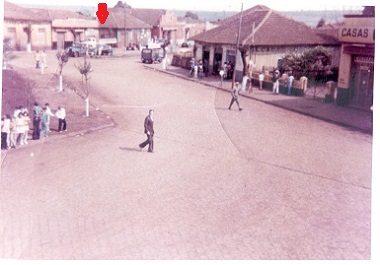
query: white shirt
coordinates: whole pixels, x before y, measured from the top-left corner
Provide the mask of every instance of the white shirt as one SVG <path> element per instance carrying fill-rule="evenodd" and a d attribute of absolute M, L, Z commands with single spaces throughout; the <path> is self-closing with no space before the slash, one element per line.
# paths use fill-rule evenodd
<path fill-rule="evenodd" d="M 259 81 L 263 81 L 264 79 L 264 74 L 260 73 L 262 74 L 259 74 Z"/>
<path fill-rule="evenodd" d="M 19 113 L 21 113 L 21 110 L 19 109 L 15 109 L 13 115 L 15 118 L 18 117 Z"/>
<path fill-rule="evenodd" d="M 10 133 L 10 119 L 4 119 L 4 121 L 2 123 L 1 132 L 6 133 Z"/>
<path fill-rule="evenodd" d="M 65 109 L 63 108 L 61 108 L 57 110 L 56 114 L 57 118 L 61 119 L 65 119 L 66 115 Z"/>
<path fill-rule="evenodd" d="M 51 111 L 50 107 L 48 106 L 44 106 L 46 107 L 46 111 L 47 115 L 51 116 L 55 116 L 54 115 Z"/>

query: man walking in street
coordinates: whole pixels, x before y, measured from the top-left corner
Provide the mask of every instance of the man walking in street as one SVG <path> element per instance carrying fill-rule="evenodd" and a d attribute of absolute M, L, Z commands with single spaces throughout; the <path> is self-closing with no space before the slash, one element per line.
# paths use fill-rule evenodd
<path fill-rule="evenodd" d="M 64 131 L 67 131 L 66 126 L 66 113 L 65 109 L 59 106 L 57 111 L 55 115 L 59 120 L 58 131 L 60 133 L 62 132 L 62 128 Z M 63 129 L 62 127 L 63 124 Z"/>
<path fill-rule="evenodd" d="M 229 108 L 230 111 L 231 109 L 231 107 L 234 102 L 236 102 L 238 106 L 240 112 L 243 108 L 242 109 L 241 106 L 240 106 L 238 98 L 239 94 L 239 82 L 237 82 L 236 81 L 235 86 L 231 94 L 232 96 L 231 102 Z"/>
<path fill-rule="evenodd" d="M 154 131 L 153 126 L 154 120 L 153 115 L 154 111 L 152 109 L 150 110 L 149 111 L 149 115 L 145 118 L 144 125 L 144 132 L 147 136 L 147 140 L 139 145 L 140 149 L 140 151 L 147 145 L 149 145 L 148 150 L 148 152 L 154 153 L 154 143 L 153 139 Z"/>

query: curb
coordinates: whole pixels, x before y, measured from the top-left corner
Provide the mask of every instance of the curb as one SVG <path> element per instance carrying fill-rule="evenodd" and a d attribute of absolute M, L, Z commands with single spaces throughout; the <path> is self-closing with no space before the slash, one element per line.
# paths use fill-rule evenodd
<path fill-rule="evenodd" d="M 333 124 L 349 129 L 371 135 L 373 135 L 373 128 L 372 130 L 368 130 L 342 122 L 327 118 L 317 115 L 302 111 L 292 108 L 284 106 L 268 101 L 267 101 L 247 95 L 243 94 L 239 95 L 242 97 L 251 99 L 260 102 L 273 106 L 281 108 L 290 111 L 313 118 L 317 119 Z M 218 90 L 222 90 L 229 93 L 232 91 L 223 87 L 219 87 L 211 84 L 205 83 L 197 79 L 190 78 L 183 75 L 167 71 L 168 70 L 158 69 L 145 65 L 143 66 L 147 69 L 158 71 L 164 73 L 184 79 L 190 81 L 201 84 L 206 86 L 215 88 Z"/>

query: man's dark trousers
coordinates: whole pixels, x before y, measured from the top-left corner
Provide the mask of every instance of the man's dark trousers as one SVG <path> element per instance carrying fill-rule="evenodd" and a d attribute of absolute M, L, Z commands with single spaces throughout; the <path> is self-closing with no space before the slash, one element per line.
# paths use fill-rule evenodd
<path fill-rule="evenodd" d="M 63 129 L 65 132 L 66 128 L 66 120 L 64 119 L 59 119 L 58 133 L 59 132 L 61 132 L 62 128 L 62 123 L 63 125 Z"/>
<path fill-rule="evenodd" d="M 40 138 L 40 127 L 41 119 L 39 118 L 34 118 L 33 121 L 33 140 L 41 139 Z"/>
<path fill-rule="evenodd" d="M 154 144 L 153 135 L 148 135 L 147 133 L 147 140 L 139 145 L 141 147 L 139 148 L 144 148 L 145 146 L 149 144 L 148 151 L 149 152 L 153 152 L 154 146 Z"/>

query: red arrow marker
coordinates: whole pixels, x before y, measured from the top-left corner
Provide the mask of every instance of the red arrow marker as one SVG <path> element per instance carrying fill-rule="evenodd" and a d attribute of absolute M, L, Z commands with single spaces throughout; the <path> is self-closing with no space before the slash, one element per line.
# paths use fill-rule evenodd
<path fill-rule="evenodd" d="M 100 23 L 103 24 L 105 23 L 108 17 L 109 13 L 107 9 L 107 4 L 105 3 L 99 3 L 98 6 L 98 12 L 97 10 L 96 14 L 98 18 Z"/>

